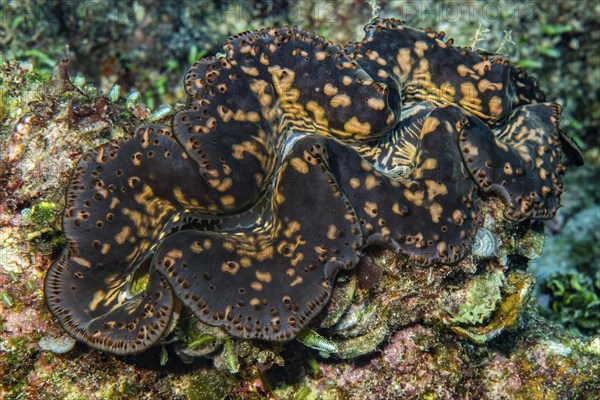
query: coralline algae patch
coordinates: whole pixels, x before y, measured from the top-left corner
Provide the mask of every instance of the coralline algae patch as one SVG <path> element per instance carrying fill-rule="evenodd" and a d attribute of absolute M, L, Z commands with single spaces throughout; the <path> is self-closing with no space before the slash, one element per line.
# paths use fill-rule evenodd
<path fill-rule="evenodd" d="M 353 399 L 374 398 L 430 398 L 435 399 L 472 398 L 498 399 L 507 398 L 522 399 L 573 398 L 593 399 L 597 397 L 598 378 L 593 376 L 600 371 L 600 363 L 596 354 L 583 350 L 584 343 L 574 337 L 559 341 L 553 339 L 552 328 L 534 319 L 526 329 L 521 330 L 511 338 L 511 349 L 508 353 L 502 350 L 470 352 L 453 337 L 437 332 L 432 328 L 417 324 L 403 328 L 392 334 L 382 351 L 363 365 L 320 363 L 324 376 L 334 379 L 338 387 L 344 388 L 344 394 Z M 473 362 L 478 366 L 473 370 L 469 367 Z"/>
<path fill-rule="evenodd" d="M 300 334 L 323 309 L 335 291 L 337 274 L 350 274 L 369 245 L 385 246 L 410 264 L 450 273 L 467 256 L 472 264 L 494 255 L 495 248 L 483 250 L 478 204 L 489 197 L 499 199 L 505 221 L 552 218 L 558 208 L 564 170 L 561 147 L 566 146 L 570 155 L 578 152 L 558 127 L 560 107 L 545 100 L 535 81 L 500 57 L 487 57 L 466 49 L 456 49 L 438 33 L 415 30 L 396 20 L 377 20 L 365 28 L 365 40 L 341 48 L 312 33 L 293 28 L 273 28 L 236 35 L 224 44 L 225 56 L 203 58 L 195 63 L 185 79 L 187 107 L 175 115 L 172 126 L 152 125 L 139 127 L 131 139 L 112 141 L 85 154 L 77 166 L 68 189 L 63 225 L 68 246 L 47 273 L 45 291 L 48 306 L 69 334 L 95 348 L 117 354 L 141 353 L 171 332 L 181 303 L 205 324 L 220 327 L 236 338 L 288 341 Z M 388 334 L 385 314 L 364 288 L 352 295 L 353 302 L 333 327 L 339 336 L 359 337 L 370 323 L 380 327 L 377 344 Z M 235 224 L 237 218 L 249 209 L 251 224 Z M 490 314 L 472 308 L 480 323 Z M 466 321 L 460 313 L 453 317 L 457 323 Z M 470 257 L 474 235 L 478 246 Z"/>

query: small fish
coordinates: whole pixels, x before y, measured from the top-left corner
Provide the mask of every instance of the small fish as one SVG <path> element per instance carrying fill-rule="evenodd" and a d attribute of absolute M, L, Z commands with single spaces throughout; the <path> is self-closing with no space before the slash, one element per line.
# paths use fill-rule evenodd
<path fill-rule="evenodd" d="M 169 105 L 161 105 L 152 115 L 150 119 L 150 121 L 157 121 L 162 119 L 172 114 L 173 112 L 173 108 Z"/>
<path fill-rule="evenodd" d="M 132 108 L 139 100 L 141 96 L 140 92 L 134 89 L 132 89 L 132 90 L 128 95 L 126 99 L 126 103 L 125 104 L 126 108 Z"/>
<path fill-rule="evenodd" d="M 308 347 L 312 348 L 326 354 L 332 353 L 336 353 L 338 349 L 337 345 L 332 341 L 322 336 L 313 330 L 306 328 L 299 333 L 296 339 Z"/>

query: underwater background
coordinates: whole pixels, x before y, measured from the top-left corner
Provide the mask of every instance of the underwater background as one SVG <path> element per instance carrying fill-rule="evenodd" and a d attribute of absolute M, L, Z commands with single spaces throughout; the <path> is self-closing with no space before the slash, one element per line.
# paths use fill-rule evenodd
<path fill-rule="evenodd" d="M 473 399 L 596 399 L 600 397 L 600 55 L 600 3 L 593 1 L 530 2 L 392 1 L 369 2 L 363 1 L 181 1 L 176 4 L 151 1 L 32 1 L 0 1 L 0 398 L 5 399 L 382 399 L 386 398 Z M 560 211 L 537 232 L 518 233 L 505 271 L 488 270 L 463 284 L 443 278 L 428 287 L 429 268 L 417 268 L 384 283 L 414 303 L 406 315 L 395 315 L 384 301 L 370 303 L 379 309 L 355 315 L 372 335 L 353 332 L 339 342 L 341 355 L 329 354 L 319 343 L 259 344 L 248 341 L 227 341 L 210 332 L 197 332 L 190 319 L 183 318 L 172 341 L 136 356 L 114 357 L 73 342 L 47 310 L 43 296 L 43 276 L 66 242 L 60 225 L 66 187 L 76 162 L 84 152 L 113 138 L 128 136 L 141 122 L 168 121 L 184 104 L 183 77 L 196 59 L 222 52 L 221 44 L 234 34 L 270 26 L 297 25 L 341 45 L 363 38 L 363 28 L 375 16 L 403 19 L 411 27 L 445 32 L 459 46 L 504 56 L 536 78 L 547 99 L 562 105 L 561 127 L 579 146 L 586 164 L 566 169 Z M 385 250 L 372 255 L 380 269 L 360 272 L 363 280 L 376 279 L 397 261 Z M 529 288 L 513 305 L 509 291 L 511 279 Z M 490 325 L 504 306 L 514 318 L 491 329 Z M 434 298 L 435 291 L 448 294 L 447 299 Z M 461 310 L 451 310 L 450 303 L 462 304 Z"/>

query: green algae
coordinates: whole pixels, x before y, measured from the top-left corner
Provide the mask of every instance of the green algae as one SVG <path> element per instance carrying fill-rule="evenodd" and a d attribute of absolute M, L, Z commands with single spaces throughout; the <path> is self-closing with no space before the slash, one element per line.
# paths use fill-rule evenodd
<path fill-rule="evenodd" d="M 227 374 L 214 370 L 208 370 L 196 375 L 191 378 L 187 387 L 187 394 L 190 400 L 216 400 L 225 399 L 231 393 L 236 381 L 228 376 Z"/>
<path fill-rule="evenodd" d="M 513 271 L 506 277 L 506 281 L 502 289 L 502 298 L 498 307 L 492 314 L 488 322 L 484 324 L 467 326 L 463 327 L 459 326 L 452 326 L 451 329 L 461 336 L 466 337 L 476 343 L 482 344 L 494 338 L 504 331 L 509 330 L 515 327 L 519 320 L 521 311 L 526 302 L 533 287 L 534 279 L 531 275 L 518 271 Z"/>
<path fill-rule="evenodd" d="M 39 71 L 30 64 L 26 63 L 20 63 L 13 60 L 7 60 L 0 55 L 0 97 L 0 137 L 9 133 L 9 129 L 18 119 L 27 107 L 28 102 L 38 98 L 41 86 L 48 80 L 48 75 Z"/>
<path fill-rule="evenodd" d="M 236 343 L 236 354 L 243 363 L 248 366 L 254 366 L 258 364 L 262 365 L 266 369 L 276 366 L 282 366 L 286 363 L 280 353 L 281 353 L 283 346 L 281 345 L 275 345 L 275 346 L 264 343 L 247 340 L 241 340 Z"/>
<path fill-rule="evenodd" d="M 531 260 L 536 259 L 541 255 L 545 244 L 546 236 L 543 232 L 537 232 L 532 229 L 528 229 L 521 239 L 516 241 L 515 246 L 515 251 L 525 257 Z"/>
<path fill-rule="evenodd" d="M 331 386 L 334 382 L 330 382 L 319 385 L 312 385 L 310 381 L 294 385 L 288 385 L 276 389 L 272 391 L 273 397 L 268 398 L 279 399 L 310 400 L 344 400 L 349 398 L 339 389 Z"/>
<path fill-rule="evenodd" d="M 584 209 L 571 216 L 559 234 L 548 238 L 546 249 L 540 258 L 532 265 L 534 273 L 540 277 L 539 292 L 544 295 L 540 297 L 539 307 L 541 314 L 571 329 L 587 334 L 600 334 L 600 273 L 597 266 L 600 255 L 598 220 L 600 209 L 598 205 L 590 206 L 589 201 L 599 201 L 593 198 L 597 191 L 593 184 L 588 185 L 582 177 L 574 174 L 568 184 L 580 186 L 582 191 L 578 206 Z"/>
<path fill-rule="evenodd" d="M 216 344 L 221 343 L 223 339 L 215 337 L 213 334 L 203 333 L 193 338 L 193 340 L 189 342 L 188 346 L 190 349 L 194 349 L 208 346 L 212 346 Z"/>
<path fill-rule="evenodd" d="M 550 295 L 550 307 L 556 319 L 566 326 L 575 327 L 581 331 L 587 333 L 596 334 L 600 332 L 600 271 L 597 271 L 594 279 L 582 273 L 571 271 L 565 273 L 554 273 L 545 281 L 542 287 L 542 292 Z"/>
<path fill-rule="evenodd" d="M 21 211 L 21 215 L 26 221 L 30 221 L 40 226 L 44 226 L 54 221 L 55 217 L 55 213 L 57 209 L 57 205 L 55 203 L 46 201 L 41 201 L 30 208 L 26 208 Z"/>
<path fill-rule="evenodd" d="M 140 388 L 134 383 L 125 381 L 108 385 L 104 393 L 100 394 L 100 398 L 103 400 L 109 400 L 132 399 L 139 398 L 142 393 Z"/>
<path fill-rule="evenodd" d="M 501 290 L 504 276 L 501 270 L 494 269 L 488 272 L 477 275 L 463 284 L 461 288 L 447 294 L 442 300 L 442 306 L 446 312 L 450 314 L 449 323 L 459 325 L 475 325 L 483 323 L 493 313 L 501 299 Z"/>
<path fill-rule="evenodd" d="M 8 390 L 6 394 L 7 398 L 16 399 L 26 398 L 23 390 L 28 386 L 27 377 L 30 373 L 39 352 L 35 343 L 39 338 L 38 334 L 29 336 L 19 336 L 13 337 L 6 341 L 0 340 L 0 347 L 3 351 L 0 351 L 0 371 L 6 371 L 6 373 L 0 375 L 0 390 Z"/>

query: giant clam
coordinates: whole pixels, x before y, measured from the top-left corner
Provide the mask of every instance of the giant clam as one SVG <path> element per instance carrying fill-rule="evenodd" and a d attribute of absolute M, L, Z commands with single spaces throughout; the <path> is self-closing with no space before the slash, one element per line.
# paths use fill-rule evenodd
<path fill-rule="evenodd" d="M 365 40 L 341 48 L 310 32 L 293 27 L 267 29 L 236 35 L 224 44 L 225 56 L 198 59 L 186 77 L 187 106 L 175 115 L 172 126 L 142 125 L 132 137 L 109 142 L 85 154 L 77 165 L 68 189 L 63 225 L 68 244 L 46 275 L 45 290 L 47 305 L 69 334 L 97 349 L 116 354 L 143 352 L 170 331 L 178 303 L 188 307 L 203 323 L 220 327 L 234 337 L 284 342 L 297 336 L 328 303 L 338 271 L 353 269 L 369 245 L 384 245 L 416 265 L 454 264 L 469 254 L 476 229 L 477 196 L 498 196 L 506 205 L 505 213 L 508 219 L 551 218 L 558 209 L 563 171 L 562 152 L 578 154 L 558 126 L 560 106 L 546 101 L 534 80 L 502 58 L 455 47 L 436 32 L 413 29 L 396 20 L 376 20 L 366 28 Z M 221 221 L 251 209 L 263 201 L 250 226 L 228 226 Z M 135 285 L 139 275 L 147 275 L 147 284 Z"/>

